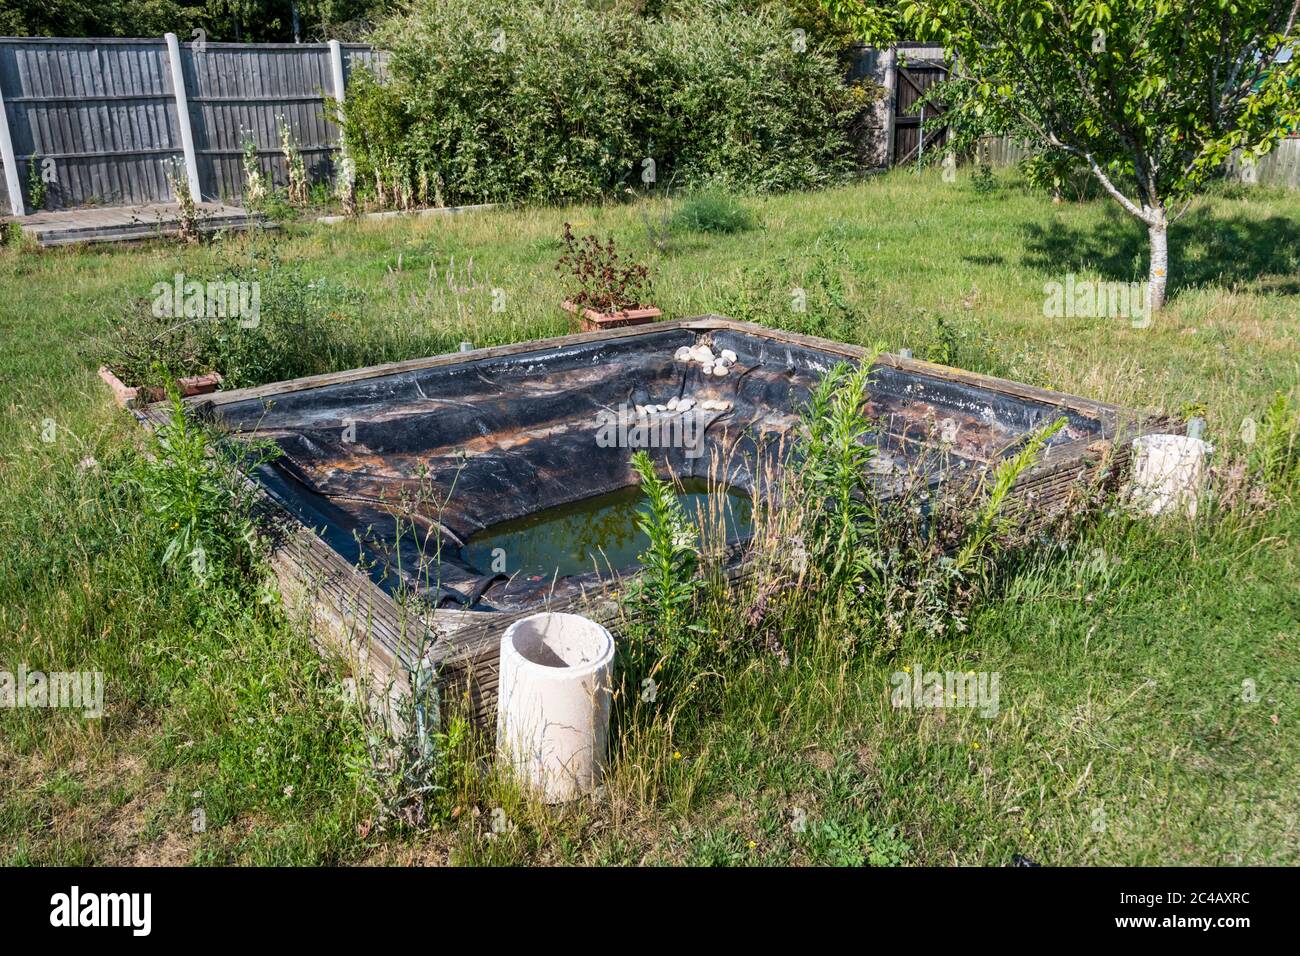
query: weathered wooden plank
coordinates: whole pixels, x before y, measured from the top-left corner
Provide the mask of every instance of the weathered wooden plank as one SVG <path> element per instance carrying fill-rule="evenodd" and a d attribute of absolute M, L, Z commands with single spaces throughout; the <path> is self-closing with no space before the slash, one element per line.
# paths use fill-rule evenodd
<path fill-rule="evenodd" d="M 106 206 L 36 213 L 21 220 L 21 229 L 43 246 L 65 245 L 82 242 L 132 241 L 173 234 L 179 230 L 178 209 L 175 204 L 147 204 L 121 207 Z M 200 204 L 200 231 L 235 230 L 254 228 L 275 228 L 275 224 L 266 224 L 258 217 L 241 208 L 210 204 Z"/>

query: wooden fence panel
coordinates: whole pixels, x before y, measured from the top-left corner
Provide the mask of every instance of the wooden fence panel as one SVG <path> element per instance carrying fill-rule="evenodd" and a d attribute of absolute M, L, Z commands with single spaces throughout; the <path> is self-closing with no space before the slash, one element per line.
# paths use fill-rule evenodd
<path fill-rule="evenodd" d="M 240 201 L 243 186 L 242 145 L 246 139 L 256 144 L 261 170 L 279 185 L 287 183 L 287 164 L 280 143 L 280 125 L 287 126 L 313 181 L 328 179 L 333 173 L 332 153 L 337 149 L 338 127 L 326 117 L 325 100 L 333 98 L 329 48 L 325 45 L 257 45 L 208 43 L 201 51 L 187 45 L 182 52 L 201 184 L 206 198 Z"/>
<path fill-rule="evenodd" d="M 1283 140 L 1271 151 L 1256 163 L 1253 169 L 1247 164 L 1242 163 L 1239 156 L 1234 156 L 1228 171 L 1229 177 L 1244 183 L 1295 189 L 1300 188 L 1300 136 L 1293 136 Z"/>
<path fill-rule="evenodd" d="M 27 193 L 33 176 L 44 184 L 47 209 L 95 204 L 124 205 L 169 197 L 164 165 L 182 156 L 174 99 L 163 40 L 100 41 L 27 39 L 0 41 L 0 82 L 21 184 Z"/>
<path fill-rule="evenodd" d="M 33 211 L 32 176 L 45 182 L 44 209 L 60 209 L 92 204 L 125 205 L 174 200 L 166 175 L 168 166 L 177 162 L 183 179 L 183 149 L 165 40 L 0 38 L 0 85 L 26 211 Z M 255 142 L 262 170 L 279 186 L 288 181 L 279 132 L 281 121 L 289 127 L 314 182 L 332 177 L 341 134 L 331 117 L 334 94 L 329 44 L 181 44 L 181 64 L 203 200 L 243 201 L 242 145 L 246 137 Z M 341 46 L 345 79 L 362 66 L 382 74 L 385 54 L 358 43 Z M 0 189 L 0 212 L 10 213 L 7 189 Z"/>
<path fill-rule="evenodd" d="M 1279 142 L 1272 151 L 1259 160 L 1252 169 L 1249 164 L 1242 163 L 1238 154 L 1231 160 L 1225 170 L 1226 178 L 1250 185 L 1254 184 L 1283 188 L 1300 189 L 1300 136 L 1291 136 Z M 986 137 L 982 142 L 988 161 L 997 167 L 1014 165 L 1030 155 L 1031 151 L 1006 137 Z"/>

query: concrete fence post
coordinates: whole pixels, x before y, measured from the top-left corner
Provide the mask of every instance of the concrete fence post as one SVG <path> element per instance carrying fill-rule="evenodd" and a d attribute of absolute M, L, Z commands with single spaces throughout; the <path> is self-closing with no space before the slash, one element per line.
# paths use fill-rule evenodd
<path fill-rule="evenodd" d="M 341 111 L 345 100 L 345 89 L 344 66 L 341 45 L 336 39 L 328 41 L 333 91 L 334 98 Z M 345 152 L 341 125 L 340 127 L 338 148 L 341 162 L 345 157 Z"/>
<path fill-rule="evenodd" d="M 885 137 L 886 141 L 886 168 L 893 168 L 895 156 L 894 142 L 897 105 L 897 48 L 891 45 L 884 52 L 884 79 L 886 111 Z"/>
<path fill-rule="evenodd" d="M 196 203 L 202 201 L 202 195 L 195 149 L 191 127 L 179 42 L 176 34 L 168 31 L 165 35 L 176 106 L 188 181 L 191 195 Z"/>
<path fill-rule="evenodd" d="M 328 42 L 332 79 L 333 95 L 341 112 L 345 99 L 345 86 L 343 56 L 340 42 L 335 39 Z M 342 125 L 339 129 L 337 169 L 341 180 L 346 180 L 348 190 L 352 189 L 352 176 L 346 153 Z"/>
<path fill-rule="evenodd" d="M 340 41 L 330 39 L 328 43 L 331 66 L 331 73 L 334 98 L 341 107 L 344 102 L 345 94 L 344 66 Z"/>
<path fill-rule="evenodd" d="M 25 210 L 17 164 L 12 142 L 2 87 L 0 87 L 0 159 L 3 163 L 10 208 L 12 215 L 20 217 L 25 215 Z"/>

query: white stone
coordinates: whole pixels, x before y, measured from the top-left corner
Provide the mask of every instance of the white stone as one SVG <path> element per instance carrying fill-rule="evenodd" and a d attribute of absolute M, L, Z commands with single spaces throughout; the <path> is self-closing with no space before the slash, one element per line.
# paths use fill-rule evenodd
<path fill-rule="evenodd" d="M 712 371 L 715 376 L 720 377 L 725 377 L 728 373 L 727 366 L 720 364 L 714 366 Z"/>
<path fill-rule="evenodd" d="M 737 355 L 732 349 L 723 349 L 720 354 L 725 363 L 731 364 L 737 361 Z"/>
<path fill-rule="evenodd" d="M 682 346 L 676 350 L 674 358 L 678 361 L 687 362 L 692 360 L 692 349 L 688 346 Z"/>

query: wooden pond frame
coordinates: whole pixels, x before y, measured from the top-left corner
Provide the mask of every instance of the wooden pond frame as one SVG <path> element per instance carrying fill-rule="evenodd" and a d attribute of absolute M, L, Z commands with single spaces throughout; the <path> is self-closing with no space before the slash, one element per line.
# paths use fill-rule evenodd
<path fill-rule="evenodd" d="M 256 509 L 270 541 L 269 562 L 288 610 L 306 615 L 314 641 L 323 654 L 344 657 L 376 708 L 396 720 L 398 703 L 409 687 L 409 675 L 421 658 L 434 675 L 442 702 L 463 701 L 472 719 L 487 727 L 494 720 L 500 635 L 511 622 L 538 612 L 537 606 L 519 612 L 435 608 L 416 609 L 403 605 L 294 516 L 285 502 L 262 484 L 251 480 Z M 883 352 L 875 356 L 876 364 L 1070 410 L 1101 422 L 1102 435 L 1061 444 L 1019 479 L 1011 495 L 1035 502 L 1028 520 L 1045 513 L 1088 477 L 1117 481 L 1128 467 L 1132 438 L 1170 429 L 1170 421 L 1101 402 Z M 699 332 L 727 331 L 808 348 L 859 362 L 873 355 L 867 348 L 711 315 L 550 338 L 415 359 L 186 398 L 189 407 L 220 407 L 248 399 L 265 399 L 301 390 L 453 364 L 519 355 L 605 340 L 651 335 L 677 329 Z M 609 626 L 619 614 L 612 582 L 582 594 L 550 601 L 546 610 L 580 613 Z M 159 402 L 135 410 L 136 417 L 150 429 L 168 420 L 169 405 Z"/>

